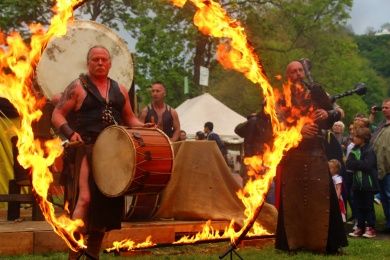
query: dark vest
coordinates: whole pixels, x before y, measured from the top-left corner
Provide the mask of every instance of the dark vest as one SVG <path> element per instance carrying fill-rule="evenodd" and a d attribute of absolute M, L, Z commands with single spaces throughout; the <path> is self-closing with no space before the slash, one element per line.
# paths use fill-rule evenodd
<path fill-rule="evenodd" d="M 111 79 L 110 79 L 110 87 L 108 95 L 109 99 L 108 104 L 106 101 L 100 94 L 97 88 L 87 76 L 83 75 L 80 79 L 85 90 L 86 90 L 87 94 L 79 110 L 74 112 L 73 116 L 75 129 L 82 137 L 86 143 L 94 143 L 98 135 L 108 126 L 114 124 L 114 121 L 105 120 L 103 114 L 104 110 L 109 110 L 117 124 L 122 125 L 122 118 L 121 116 L 123 108 L 125 104 L 125 99 L 121 91 L 117 82 Z"/>
<path fill-rule="evenodd" d="M 162 117 L 163 132 L 168 136 L 171 138 L 173 135 L 174 130 L 173 127 L 173 118 L 171 112 L 171 107 L 167 105 L 166 106 L 166 110 L 163 112 Z M 147 114 L 145 119 L 145 123 L 149 123 L 152 122 L 152 117 L 154 118 L 153 122 L 157 124 L 160 120 L 156 112 L 151 104 L 150 103 L 147 107 Z"/>

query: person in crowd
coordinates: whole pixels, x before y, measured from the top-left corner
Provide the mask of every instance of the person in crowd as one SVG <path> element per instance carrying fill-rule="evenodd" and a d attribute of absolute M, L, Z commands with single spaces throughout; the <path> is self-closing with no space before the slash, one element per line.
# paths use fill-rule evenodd
<path fill-rule="evenodd" d="M 386 220 L 385 231 L 386 233 L 390 233 L 390 153 L 389 149 L 390 145 L 390 98 L 386 98 L 382 103 L 382 111 L 384 118 L 383 122 L 379 125 L 373 135 L 372 142 L 373 146 L 377 159 L 378 176 L 379 180 L 380 188 L 380 194 L 381 202 Z"/>
<path fill-rule="evenodd" d="M 264 112 L 264 108 L 265 102 L 261 106 L 260 111 L 252 114 L 248 116 L 246 121 L 237 125 L 234 130 L 236 134 L 244 139 L 244 157 L 251 157 L 257 155 L 261 156 L 266 148 L 265 146 L 272 147 L 273 131 L 269 115 Z M 250 177 L 248 174 L 250 166 L 243 166 L 240 173 L 243 180 L 243 185 L 247 182 Z M 274 195 L 274 185 L 273 183 L 267 197 L 267 202 L 274 204 L 275 200 Z M 241 165 L 244 165 L 243 161 Z"/>
<path fill-rule="evenodd" d="M 186 131 L 182 130 L 180 130 L 180 134 L 179 141 L 185 141 L 187 139 L 187 135 Z"/>
<path fill-rule="evenodd" d="M 212 122 L 206 122 L 204 125 L 204 131 L 207 140 L 214 140 L 217 144 L 224 158 L 227 160 L 227 150 L 224 144 L 217 133 L 213 132 L 214 126 Z"/>
<path fill-rule="evenodd" d="M 120 229 L 124 202 L 122 197 L 109 198 L 101 193 L 94 182 L 91 166 L 92 148 L 99 134 L 107 127 L 116 123 L 128 126 L 148 126 L 138 120 L 131 108 L 126 88 L 108 77 L 111 66 L 111 57 L 107 48 L 97 45 L 89 49 L 87 56 L 87 63 L 88 73 L 81 75 L 68 86 L 54 109 L 52 116 L 52 123 L 60 132 L 64 136 L 72 142 L 80 141 L 83 145 L 77 148 L 75 159 L 75 170 L 73 177 L 75 181 L 77 194 L 73 194 L 70 206 L 72 219 L 83 219 L 86 228 L 78 232 L 87 234 L 87 247 L 86 252 L 70 252 L 69 259 L 78 259 L 84 253 L 98 260 L 102 241 L 106 232 L 113 229 Z M 67 120 L 69 114 L 75 119 L 75 123 L 70 126 Z"/>
<path fill-rule="evenodd" d="M 343 114 L 343 110 L 334 103 L 331 109 L 325 107 L 315 94 L 322 94 L 314 91 L 321 91 L 318 85 L 308 85 L 304 83 L 305 73 L 302 63 L 298 61 L 293 61 L 287 65 L 286 74 L 289 84 L 285 84 L 291 94 L 291 103 L 293 111 L 300 111 L 301 115 L 312 116 L 313 123 L 306 123 L 302 128 L 301 133 L 303 138 L 298 147 L 290 149 L 284 157 L 280 165 L 281 173 L 280 201 L 275 245 L 277 249 L 289 251 L 304 250 L 325 253 L 338 253 L 340 249 L 348 244 L 334 186 L 330 177 L 328 163 L 324 147 L 324 137 L 321 137 L 322 127 L 331 127 L 333 123 L 340 120 Z M 286 101 L 280 101 L 281 118 L 291 117 L 294 113 L 285 106 Z"/>
<path fill-rule="evenodd" d="M 346 163 L 347 168 L 353 173 L 353 181 L 352 185 L 355 207 L 355 212 L 357 220 L 357 227 L 353 232 L 349 233 L 349 236 L 356 237 L 362 236 L 368 238 L 376 237 L 375 222 L 376 222 L 374 206 L 374 195 L 378 190 L 379 186 L 377 176 L 377 163 L 375 153 L 370 144 L 371 132 L 369 128 L 365 127 L 356 128 L 353 138 L 354 147 L 348 157 Z"/>
<path fill-rule="evenodd" d="M 178 115 L 175 109 L 174 109 L 165 103 L 166 91 L 166 86 L 161 82 L 157 81 L 151 84 L 151 92 L 152 102 L 144 108 L 141 112 L 139 117 L 141 121 L 145 123 L 154 123 L 160 129 L 170 138 L 171 142 L 179 141 L 180 137 L 180 124 Z"/>
<path fill-rule="evenodd" d="M 349 127 L 349 144 L 347 145 L 345 154 L 345 158 L 348 158 L 349 155 L 355 145 L 353 142 L 353 137 L 356 130 L 356 129 L 361 128 L 368 128 L 370 124 L 368 118 L 362 113 L 357 113 Z M 351 170 L 346 169 L 346 173 L 344 177 L 344 181 L 347 195 L 347 200 L 350 206 L 351 211 L 351 215 L 347 222 L 350 224 L 355 224 L 355 228 L 357 224 L 357 223 L 355 211 L 355 206 L 353 192 L 352 187 L 353 175 L 351 171 Z"/>
<path fill-rule="evenodd" d="M 341 164 L 339 160 L 335 159 L 332 159 L 328 161 L 330 174 L 331 174 L 333 183 L 335 187 L 336 192 L 339 204 L 340 212 L 342 216 L 343 222 L 346 222 L 346 210 L 343 197 L 342 196 L 343 183 L 343 179 L 340 175 L 341 168 Z"/>
<path fill-rule="evenodd" d="M 346 148 L 348 144 L 348 136 L 345 136 L 344 133 L 345 126 L 343 122 L 342 121 L 338 121 L 334 123 L 331 130 L 334 135 L 341 146 L 344 153 L 345 155 Z"/>
<path fill-rule="evenodd" d="M 197 131 L 195 135 L 195 139 L 198 140 L 205 140 L 206 138 L 205 133 L 202 131 Z"/>

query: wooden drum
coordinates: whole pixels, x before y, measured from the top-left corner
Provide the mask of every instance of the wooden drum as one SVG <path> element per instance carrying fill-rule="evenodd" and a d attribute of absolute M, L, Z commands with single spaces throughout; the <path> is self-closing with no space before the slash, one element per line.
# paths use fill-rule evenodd
<path fill-rule="evenodd" d="M 169 138 L 160 130 L 156 128 L 129 128 L 121 126 L 110 126 L 103 131 L 98 137 L 93 149 L 92 160 L 93 176 L 98 187 L 103 194 L 109 197 L 115 197 L 127 194 L 144 193 L 159 193 L 167 184 L 170 179 L 173 166 L 173 160 L 174 154 L 170 144 Z"/>

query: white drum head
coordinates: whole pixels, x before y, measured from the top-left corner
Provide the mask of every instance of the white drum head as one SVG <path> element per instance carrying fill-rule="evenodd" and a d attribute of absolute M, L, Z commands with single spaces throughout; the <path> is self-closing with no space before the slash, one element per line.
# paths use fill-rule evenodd
<path fill-rule="evenodd" d="M 99 135 L 93 148 L 92 157 L 92 166 L 94 179 L 97 186 L 103 194 L 109 197 L 117 197 L 125 194 L 134 177 L 136 168 L 136 156 L 133 142 L 126 130 L 125 127 L 112 125 L 112 126 L 108 127 Z"/>
<path fill-rule="evenodd" d="M 75 21 L 69 25 L 65 36 L 58 38 L 54 38 L 49 42 L 42 55 L 36 69 L 37 77 L 37 81 L 44 95 L 50 99 L 55 95 L 60 93 L 75 79 L 82 73 L 87 73 L 87 53 L 90 48 L 96 45 L 101 45 L 107 48 L 110 52 L 112 61 L 112 65 L 109 76 L 113 79 L 122 84 L 129 90 L 131 86 L 133 78 L 133 64 L 131 55 L 126 44 L 120 37 L 107 27 L 101 24 L 91 21 Z"/>

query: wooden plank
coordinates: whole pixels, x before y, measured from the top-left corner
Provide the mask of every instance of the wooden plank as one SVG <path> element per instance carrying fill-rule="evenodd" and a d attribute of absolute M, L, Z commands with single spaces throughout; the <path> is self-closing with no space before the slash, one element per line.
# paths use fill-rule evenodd
<path fill-rule="evenodd" d="M 151 228 L 147 226 L 139 228 L 123 228 L 120 230 L 114 230 L 107 233 L 104 239 L 103 244 L 103 248 L 111 248 L 114 241 L 121 241 L 126 239 L 130 239 L 135 242 L 139 243 L 144 242 L 150 234 L 152 242 L 157 243 L 170 243 L 174 242 L 175 237 L 174 228 L 170 227 L 157 227 Z"/>
<path fill-rule="evenodd" d="M 0 194 L 0 202 L 15 202 L 28 203 L 32 203 L 34 200 L 34 198 L 32 194 Z"/>
<path fill-rule="evenodd" d="M 32 233 L 34 233 L 33 246 L 33 253 L 36 254 L 41 254 L 51 252 L 58 252 L 63 251 L 61 252 L 67 251 L 68 248 L 65 242 L 58 235 L 51 231 L 36 231 Z"/>
<path fill-rule="evenodd" d="M 11 255 L 32 254 L 33 252 L 33 232 L 2 232 L 4 233 L 0 233 L 0 256 Z"/>
<path fill-rule="evenodd" d="M 262 248 L 268 245 L 273 244 L 274 244 L 275 239 L 273 238 L 260 238 L 252 239 L 248 238 L 250 239 L 242 240 L 238 246 L 240 248 L 254 247 L 258 248 Z"/>

